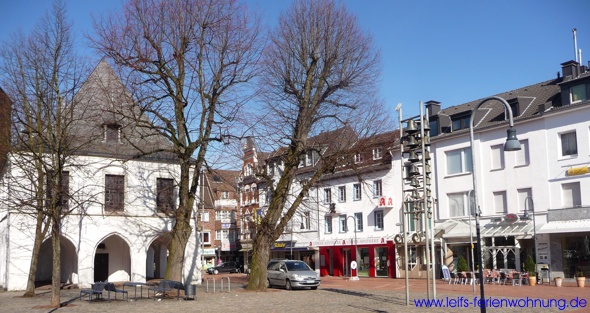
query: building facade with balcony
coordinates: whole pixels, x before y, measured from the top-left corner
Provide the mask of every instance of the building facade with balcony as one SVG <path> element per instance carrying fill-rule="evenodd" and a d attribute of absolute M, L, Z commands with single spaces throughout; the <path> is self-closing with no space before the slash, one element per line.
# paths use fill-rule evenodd
<path fill-rule="evenodd" d="M 572 277 L 576 271 L 582 271 L 588 276 L 590 257 L 590 195 L 583 190 L 590 190 L 590 176 L 587 171 L 590 160 L 590 102 L 587 97 L 590 93 L 590 75 L 587 68 L 574 61 L 562 63 L 562 71 L 556 78 L 495 95 L 506 100 L 513 112 L 514 123 L 521 146 L 521 151 L 503 152 L 503 146 L 508 126 L 507 116 L 503 105 L 496 100 L 487 101 L 474 116 L 474 150 L 477 160 L 479 209 L 471 205 L 473 188 L 471 150 L 469 136 L 469 120 L 472 109 L 483 100 L 478 100 L 441 110 L 440 103 L 433 101 L 427 102 L 432 138 L 431 152 L 434 162 L 434 196 L 436 200 L 436 224 L 435 231 L 443 249 L 438 252 L 437 260 L 453 269 L 459 256 L 464 256 L 471 268 L 479 266 L 477 255 L 472 263 L 471 242 L 475 243 L 476 230 L 470 212 L 481 211 L 481 233 L 484 256 L 484 268 L 511 269 L 521 270 L 526 257 L 531 254 L 541 266 L 548 268 L 553 277 Z"/>

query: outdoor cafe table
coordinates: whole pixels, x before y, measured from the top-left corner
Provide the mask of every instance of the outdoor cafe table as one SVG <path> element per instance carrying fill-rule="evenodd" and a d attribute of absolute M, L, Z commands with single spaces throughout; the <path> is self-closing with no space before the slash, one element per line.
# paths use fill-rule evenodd
<path fill-rule="evenodd" d="M 142 298 L 142 294 L 143 288 L 144 286 L 148 287 L 153 285 L 152 284 L 140 282 L 124 282 L 123 285 L 123 289 L 124 291 L 126 286 L 130 287 L 134 287 L 134 301 L 138 300 L 137 299 L 137 288 L 139 285 L 140 289 L 140 298 Z"/>

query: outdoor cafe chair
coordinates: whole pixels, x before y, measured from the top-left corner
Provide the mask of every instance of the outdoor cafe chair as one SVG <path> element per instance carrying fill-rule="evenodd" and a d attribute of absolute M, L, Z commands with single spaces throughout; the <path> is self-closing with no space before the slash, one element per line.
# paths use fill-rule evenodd
<path fill-rule="evenodd" d="M 92 284 L 90 289 L 81 289 L 80 292 L 80 300 L 82 300 L 83 295 L 88 295 L 89 299 L 90 302 L 94 296 L 95 299 L 102 299 L 102 293 L 105 288 L 106 284 L 105 282 L 96 282 Z"/>
<path fill-rule="evenodd" d="M 516 272 L 514 273 L 512 273 L 512 285 L 515 286 L 521 286 L 522 284 L 521 274 Z"/>
<path fill-rule="evenodd" d="M 116 286 L 112 283 L 106 283 L 105 288 L 108 292 L 108 301 L 110 301 L 110 293 L 113 292 L 115 293 L 115 299 L 117 299 L 117 293 L 121 293 L 123 297 L 124 300 L 128 301 L 128 291 L 121 289 L 116 288 Z"/>

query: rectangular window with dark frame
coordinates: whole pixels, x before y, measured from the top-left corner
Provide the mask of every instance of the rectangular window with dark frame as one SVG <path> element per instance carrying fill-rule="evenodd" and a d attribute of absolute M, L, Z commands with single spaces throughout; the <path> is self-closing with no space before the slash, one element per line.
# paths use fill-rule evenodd
<path fill-rule="evenodd" d="M 327 215 L 329 216 L 325 216 L 325 233 L 329 234 L 332 233 L 332 216 Z"/>
<path fill-rule="evenodd" d="M 124 211 L 124 176 L 120 175 L 105 175 L 105 211 Z"/>
<path fill-rule="evenodd" d="M 67 210 L 69 207 L 68 201 L 69 195 L 69 172 L 63 170 L 60 181 L 59 189 L 54 188 L 53 177 L 52 172 L 48 173 L 46 178 L 47 180 L 46 193 L 48 204 L 53 200 L 53 195 L 57 193 L 56 203 L 56 207 L 60 207 Z"/>
<path fill-rule="evenodd" d="M 568 156 L 577 155 L 578 151 L 577 150 L 577 144 L 576 131 L 572 132 L 564 133 L 560 135 L 561 143 L 561 155 L 564 156 Z"/>
<path fill-rule="evenodd" d="M 373 213 L 375 214 L 375 218 L 374 222 L 375 226 L 375 230 L 383 230 L 384 228 L 384 215 L 382 210 L 377 210 Z"/>
<path fill-rule="evenodd" d="M 174 198 L 174 180 L 165 178 L 157 178 L 157 194 L 156 205 L 159 212 L 169 213 L 175 211 Z"/>

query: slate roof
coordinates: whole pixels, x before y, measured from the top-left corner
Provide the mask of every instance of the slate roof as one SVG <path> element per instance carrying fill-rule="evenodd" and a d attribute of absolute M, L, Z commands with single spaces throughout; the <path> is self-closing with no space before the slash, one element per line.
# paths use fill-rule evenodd
<path fill-rule="evenodd" d="M 517 101 L 519 106 L 518 115 L 514 114 L 513 118 L 514 122 L 542 115 L 548 108 L 561 106 L 560 89 L 559 83 L 562 79 L 555 79 L 493 95 L 503 98 L 510 104 Z M 474 129 L 481 129 L 508 122 L 505 112 L 504 105 L 497 100 L 488 100 L 479 109 L 474 121 Z M 459 105 L 443 109 L 437 114 L 442 128 L 451 125 L 451 120 L 454 116 L 458 116 L 464 114 L 470 115 L 471 110 L 487 97 Z M 441 131 L 436 137 L 440 138 L 459 133 L 468 132 L 469 127 L 455 131 L 447 132 Z"/>
<path fill-rule="evenodd" d="M 143 125 L 150 125 L 147 117 L 142 114 L 140 108 L 131 95 L 107 61 L 102 59 L 74 97 L 74 114 L 79 117 L 75 121 L 75 129 L 74 133 L 78 138 L 80 142 L 87 142 L 79 152 L 84 155 L 104 156 L 108 157 L 129 158 L 135 157 L 146 160 L 151 159 L 160 161 L 165 160 L 172 162 L 176 159 L 168 152 L 152 152 L 160 150 L 170 150 L 172 146 L 164 137 L 155 131 L 145 127 L 138 127 L 139 123 Z M 104 125 L 117 125 L 121 127 L 121 139 L 119 143 L 108 142 L 104 140 Z"/>

